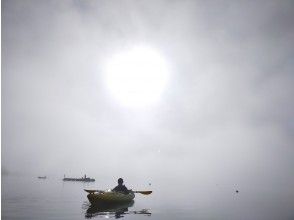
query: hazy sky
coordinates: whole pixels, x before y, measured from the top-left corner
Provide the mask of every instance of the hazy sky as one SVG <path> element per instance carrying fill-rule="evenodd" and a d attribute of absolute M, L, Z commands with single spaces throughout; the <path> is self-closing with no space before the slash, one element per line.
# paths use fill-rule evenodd
<path fill-rule="evenodd" d="M 119 176 L 137 176 L 148 179 L 164 176 L 168 178 L 192 180 L 205 179 L 209 181 L 262 182 L 279 185 L 283 184 L 294 185 L 294 101 L 294 5 L 293 1 L 266 0 L 262 1 L 134 1 L 22 0 L 2 0 L 2 168 L 9 172 L 39 175 L 64 175 L 80 176 L 85 173 L 96 178 L 100 175 Z M 105 62 L 115 54 L 138 45 L 144 45 L 160 52 L 169 66 L 169 80 L 158 102 L 143 107 L 137 108 L 125 106 L 118 102 L 107 89 L 103 69 Z"/>

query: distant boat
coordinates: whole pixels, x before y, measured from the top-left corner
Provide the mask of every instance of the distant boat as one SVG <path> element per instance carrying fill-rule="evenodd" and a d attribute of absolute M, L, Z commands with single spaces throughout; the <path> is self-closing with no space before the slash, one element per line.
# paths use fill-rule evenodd
<path fill-rule="evenodd" d="M 86 178 L 86 174 L 84 177 L 78 178 L 66 178 L 64 174 L 63 182 L 64 181 L 75 181 L 90 182 L 94 182 L 95 180 L 95 179 L 87 177 Z"/>
<path fill-rule="evenodd" d="M 48 177 L 44 176 L 38 176 L 39 179 L 46 179 Z"/>

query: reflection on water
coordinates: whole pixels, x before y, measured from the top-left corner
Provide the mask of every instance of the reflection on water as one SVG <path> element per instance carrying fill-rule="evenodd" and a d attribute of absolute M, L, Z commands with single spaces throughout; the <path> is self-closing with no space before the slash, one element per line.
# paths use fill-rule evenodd
<path fill-rule="evenodd" d="M 122 218 L 128 214 L 138 214 L 147 216 L 151 216 L 151 212 L 147 209 L 143 209 L 138 211 L 129 211 L 129 208 L 133 206 L 135 201 L 131 201 L 131 202 L 120 204 L 107 204 L 109 205 L 103 204 L 95 204 L 95 205 L 87 203 L 84 204 L 84 209 L 87 209 L 85 214 L 85 218 L 101 217 L 106 218 L 117 218 L 115 219 Z"/>

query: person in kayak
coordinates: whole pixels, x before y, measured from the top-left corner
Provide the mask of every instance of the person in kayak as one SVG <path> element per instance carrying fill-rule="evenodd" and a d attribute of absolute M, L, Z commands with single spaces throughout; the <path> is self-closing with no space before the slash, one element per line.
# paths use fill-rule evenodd
<path fill-rule="evenodd" d="M 118 180 L 118 185 L 113 189 L 111 190 L 117 192 L 122 192 L 126 194 L 127 194 L 132 190 L 128 190 L 126 186 L 124 185 L 123 184 L 123 180 L 124 179 L 120 178 Z"/>

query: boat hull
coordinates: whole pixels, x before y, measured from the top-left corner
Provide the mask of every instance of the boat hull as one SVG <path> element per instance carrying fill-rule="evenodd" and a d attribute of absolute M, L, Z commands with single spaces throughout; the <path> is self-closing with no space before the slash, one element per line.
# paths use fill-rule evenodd
<path fill-rule="evenodd" d="M 38 176 L 38 179 L 46 179 L 48 177 L 44 176 Z"/>
<path fill-rule="evenodd" d="M 63 178 L 63 181 L 73 181 L 88 182 L 94 182 L 95 180 L 96 179 L 86 178 Z"/>
<path fill-rule="evenodd" d="M 91 204 L 95 204 L 99 203 L 106 204 L 125 203 L 131 202 L 135 198 L 135 194 L 133 193 L 126 194 L 118 192 L 114 192 L 111 191 L 107 192 L 91 193 L 87 195 L 88 199 L 89 200 Z"/>

